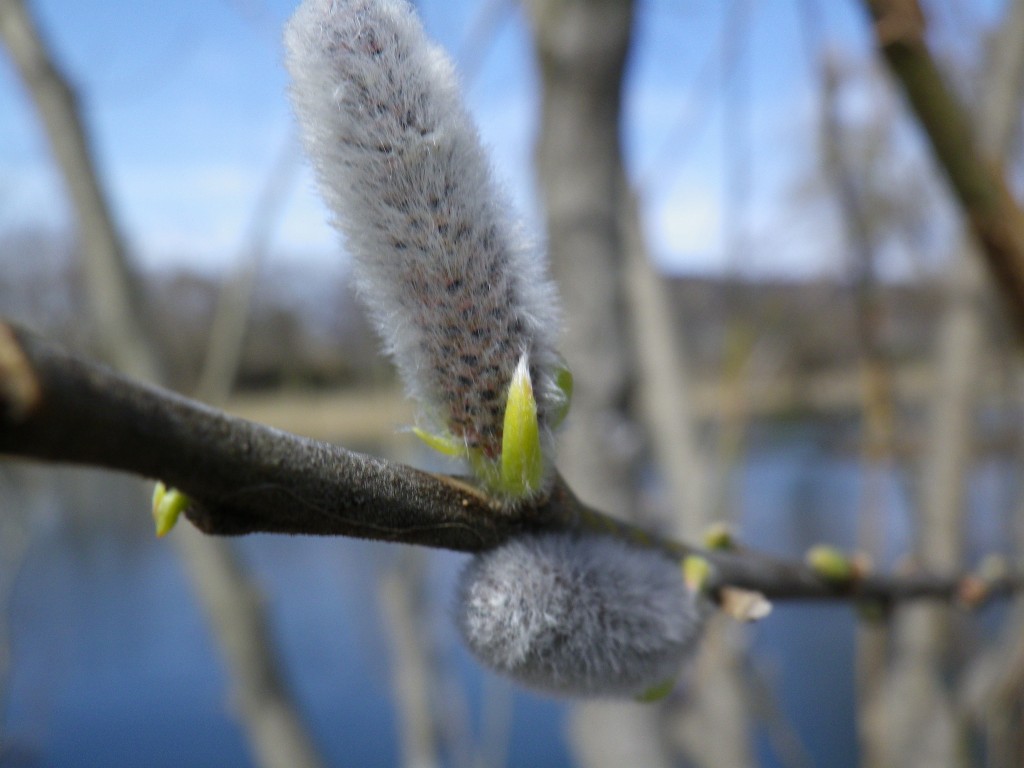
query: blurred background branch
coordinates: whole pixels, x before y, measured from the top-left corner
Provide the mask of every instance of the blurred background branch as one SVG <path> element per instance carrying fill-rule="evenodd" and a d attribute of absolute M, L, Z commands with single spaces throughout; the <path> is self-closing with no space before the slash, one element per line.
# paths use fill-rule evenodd
<path fill-rule="evenodd" d="M 902 87 L 915 114 L 979 244 L 987 266 L 1017 327 L 1018 334 L 1024 339 L 1024 217 L 1010 190 L 992 142 L 981 139 L 990 129 L 972 126 L 969 116 L 950 87 L 928 48 L 925 18 L 917 0 L 866 0 L 880 51 Z"/>
<path fill-rule="evenodd" d="M 35 27 L 22 0 L 4 0 L 0 5 L 0 34 L 36 104 L 77 215 L 89 306 L 106 359 L 127 374 L 152 382 L 165 381 L 167 377 L 151 335 L 136 278 L 95 167 L 75 91 L 58 68 Z M 278 669 L 269 626 L 258 594 L 226 543 L 183 529 L 173 538 L 219 642 L 230 672 L 237 711 L 259 765 L 269 768 L 314 768 L 322 764 Z M 209 365 L 204 384 L 210 394 L 221 395 L 229 391 L 237 356 L 227 348 L 239 346 L 244 326 L 244 295 L 230 303 L 243 303 L 241 308 L 228 306 L 224 314 L 240 318 L 231 330 L 218 332 L 216 350 L 225 369 Z M 231 322 L 229 318 L 218 324 L 218 331 Z M 269 221 L 268 210 L 259 212 Z M 245 285 L 231 295 L 248 290 Z"/>

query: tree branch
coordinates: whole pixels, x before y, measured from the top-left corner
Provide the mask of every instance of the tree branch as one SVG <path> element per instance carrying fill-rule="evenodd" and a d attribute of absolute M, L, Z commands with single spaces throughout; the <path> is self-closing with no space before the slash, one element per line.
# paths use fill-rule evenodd
<path fill-rule="evenodd" d="M 1024 339 L 1024 216 L 1009 190 L 1001 167 L 996 158 L 986 156 L 978 146 L 968 114 L 946 82 L 926 43 L 924 16 L 916 0 L 864 0 L 873 20 L 878 46 L 890 69 L 900 83 L 969 223 L 971 229 L 981 245 L 986 264 L 1006 302 L 1019 337 Z"/>
<path fill-rule="evenodd" d="M 110 360 L 128 360 L 127 372 L 148 380 L 157 380 L 162 374 L 161 365 L 149 344 L 140 323 L 125 320 L 145 316 L 138 305 L 136 277 L 127 266 L 122 238 L 116 228 L 109 203 L 100 184 L 81 111 L 79 96 L 63 73 L 58 69 L 23 0 L 1 0 L 0 5 L 0 43 L 7 51 L 35 105 L 69 195 L 77 220 L 79 241 L 87 258 L 83 259 L 82 266 L 91 319 L 95 324 L 96 335 L 104 353 Z"/>
<path fill-rule="evenodd" d="M 188 517 L 205 533 L 224 535 L 264 532 L 339 535 L 419 544 L 466 551 L 490 547 L 518 531 L 514 517 L 503 513 L 469 485 L 237 419 L 197 402 L 120 375 L 102 365 L 73 357 L 45 340 L 9 325 L 0 338 L 0 378 L 12 386 L 0 386 L 7 413 L 0 425 L 0 450 L 48 461 L 87 464 L 160 479 L 188 494 L 196 503 Z"/>
<path fill-rule="evenodd" d="M 711 590 L 731 587 L 758 591 L 772 599 L 840 599 L 889 603 L 925 598 L 966 601 L 973 605 L 1024 589 L 1024 576 L 1018 573 L 987 580 L 968 574 L 913 573 L 896 576 L 865 574 L 846 581 L 831 581 L 803 563 L 786 561 L 752 551 L 711 551 L 663 538 L 583 505 L 559 477 L 544 499 L 514 507 L 504 507 L 461 478 L 430 473 L 244 421 L 162 389 L 121 376 L 103 365 L 78 358 L 21 328 L 0 321 L 0 453 L 48 461 L 91 465 L 162 480 L 186 493 L 194 501 L 186 516 L 203 532 L 222 536 L 258 532 L 346 536 L 469 552 L 485 551 L 526 532 L 575 530 L 618 536 L 677 558 L 699 554 L 712 564 Z"/>

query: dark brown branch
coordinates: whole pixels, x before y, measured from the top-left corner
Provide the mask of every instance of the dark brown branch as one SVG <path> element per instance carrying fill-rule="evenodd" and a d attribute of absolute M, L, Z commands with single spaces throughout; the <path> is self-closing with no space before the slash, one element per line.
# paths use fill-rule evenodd
<path fill-rule="evenodd" d="M 866 575 L 845 583 L 830 582 L 802 563 L 785 561 L 755 552 L 711 552 L 662 538 L 582 505 L 559 478 L 546 499 L 514 508 L 502 507 L 462 479 L 434 474 L 293 435 L 230 416 L 167 391 L 119 375 L 104 366 L 75 357 L 22 329 L 0 322 L 0 453 L 48 461 L 92 465 L 162 480 L 190 496 L 196 503 L 186 514 L 197 527 L 208 534 L 235 535 L 257 532 L 347 536 L 470 552 L 486 550 L 524 532 L 544 530 L 583 530 L 619 536 L 680 558 L 694 553 L 706 557 L 713 566 L 712 588 L 728 586 L 760 591 L 771 599 L 842 599 L 890 602 L 922 598 L 956 599 L 973 587 L 972 603 L 1024 588 L 1024 579 L 1014 576 L 982 583 L 972 576 L 915 574 L 895 576 Z"/>
<path fill-rule="evenodd" d="M 943 171 L 982 249 L 988 269 L 1005 300 L 1020 337 L 1024 341 L 1024 218 L 1007 185 L 1001 166 L 995 159 L 984 156 L 973 133 L 970 118 L 946 82 L 926 43 L 924 17 L 917 0 L 864 0 L 873 18 L 878 45 L 890 69 L 899 81 Z"/>
<path fill-rule="evenodd" d="M 521 530 L 523 515 L 506 514 L 469 485 L 235 418 L 170 392 L 126 378 L 103 366 L 70 356 L 45 340 L 10 326 L 1 343 L 9 349 L 0 359 L 15 361 L 0 373 L 3 380 L 22 381 L 17 390 L 0 394 L 6 398 L 5 419 L 0 425 L 0 451 L 48 461 L 94 465 L 162 480 L 198 502 L 189 516 L 203 532 L 233 536 L 257 531 L 338 535 L 412 543 L 472 552 L 493 545 Z M 30 366 L 38 394 L 33 405 L 20 401 L 16 391 L 27 390 L 25 366 L 17 365 L 19 358 Z M 550 500 L 543 510 L 557 510 L 557 503 Z"/>

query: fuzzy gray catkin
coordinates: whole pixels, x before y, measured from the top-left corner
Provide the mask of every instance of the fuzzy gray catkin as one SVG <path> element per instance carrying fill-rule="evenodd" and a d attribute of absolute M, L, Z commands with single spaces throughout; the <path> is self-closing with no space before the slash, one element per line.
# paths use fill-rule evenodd
<path fill-rule="evenodd" d="M 695 650 L 710 604 L 705 597 L 690 591 L 684 584 L 679 564 L 658 552 L 638 548 L 622 540 L 602 536 L 556 533 L 519 537 L 489 552 L 476 555 L 460 575 L 456 617 L 466 644 L 480 661 L 524 684 L 549 692 L 586 696 L 636 696 L 676 678 L 685 659 Z"/>
<path fill-rule="evenodd" d="M 559 321 L 554 287 L 546 275 L 543 254 L 525 239 L 492 175 L 471 119 L 461 101 L 454 69 L 445 54 L 428 40 L 414 11 L 404 0 L 304 0 L 288 24 L 285 37 L 292 99 L 322 192 L 353 257 L 357 284 L 412 396 L 422 405 L 428 428 L 438 429 L 486 460 L 500 455 L 506 390 L 520 357 L 527 354 L 544 448 L 550 448 L 550 423 L 565 399 L 555 380 L 558 360 L 553 341 Z"/>

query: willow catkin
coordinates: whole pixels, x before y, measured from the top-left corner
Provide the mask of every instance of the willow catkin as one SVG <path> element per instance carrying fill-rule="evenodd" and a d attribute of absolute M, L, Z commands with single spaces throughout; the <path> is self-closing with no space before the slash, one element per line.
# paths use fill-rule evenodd
<path fill-rule="evenodd" d="M 471 119 L 461 101 L 453 68 L 445 54 L 428 40 L 414 11 L 404 0 L 304 0 L 287 26 L 285 38 L 292 99 L 323 195 L 354 259 L 357 284 L 412 396 L 420 403 L 427 427 L 451 438 L 479 459 L 495 461 L 501 452 L 505 399 L 510 380 L 522 356 L 528 360 L 545 458 L 550 456 L 550 425 L 566 398 L 555 382 L 558 360 L 553 340 L 559 326 L 555 292 L 545 273 L 543 254 L 523 236 L 505 196 L 496 185 Z"/>
<path fill-rule="evenodd" d="M 480 661 L 522 683 L 549 692 L 585 696 L 636 696 L 675 678 L 688 655 L 695 651 L 710 604 L 706 598 L 687 589 L 677 562 L 656 551 L 638 548 L 624 541 L 604 536 L 552 533 L 519 537 L 491 551 L 475 556 L 461 574 L 456 608 L 458 624 L 468 647 Z"/>

